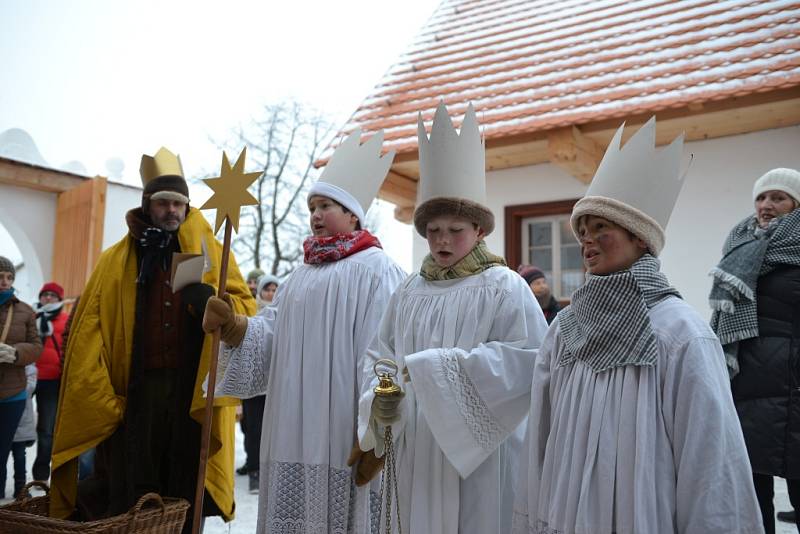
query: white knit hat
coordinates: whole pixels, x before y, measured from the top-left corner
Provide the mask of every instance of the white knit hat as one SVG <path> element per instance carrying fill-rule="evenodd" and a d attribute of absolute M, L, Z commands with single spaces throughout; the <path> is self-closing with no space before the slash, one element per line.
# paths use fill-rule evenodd
<path fill-rule="evenodd" d="M 261 290 L 266 286 L 271 283 L 277 286 L 281 285 L 280 284 L 280 279 L 274 275 L 270 274 L 265 274 L 258 278 L 257 285 L 257 295 L 260 294 Z"/>
<path fill-rule="evenodd" d="M 776 190 L 781 191 L 789 195 L 800 205 L 800 174 L 797 170 L 785 168 L 777 168 L 769 171 L 762 176 L 755 182 L 753 190 L 753 201 L 761 194 L 767 191 Z"/>
<path fill-rule="evenodd" d="M 384 136 L 383 130 L 377 132 L 364 143 L 360 143 L 362 129 L 356 128 L 337 148 L 328 161 L 322 174 L 316 183 L 310 188 L 307 198 L 318 195 L 333 199 L 357 217 L 363 228 L 365 224 L 365 215 L 368 210 L 387 174 L 394 158 L 394 150 L 381 157 L 381 148 Z"/>
<path fill-rule="evenodd" d="M 618 129 L 611 141 L 585 196 L 575 204 L 571 217 L 571 227 L 578 238 L 578 223 L 583 215 L 594 215 L 607 219 L 627 229 L 646 243 L 651 254 L 658 257 L 664 245 L 665 239 L 664 231 L 675 204 L 683 183 L 679 170 L 683 144 L 683 134 L 674 139 L 670 145 L 658 151 L 655 147 L 656 122 L 653 116 L 620 148 L 624 124 Z"/>

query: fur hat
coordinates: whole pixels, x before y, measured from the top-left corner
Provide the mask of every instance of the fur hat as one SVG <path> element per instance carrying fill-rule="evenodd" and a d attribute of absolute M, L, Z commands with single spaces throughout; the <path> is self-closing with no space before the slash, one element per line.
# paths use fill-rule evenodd
<path fill-rule="evenodd" d="M 15 267 L 12 261 L 7 258 L 3 256 L 0 256 L 0 272 L 10 272 L 14 277 L 16 274 Z"/>
<path fill-rule="evenodd" d="M 48 282 L 43 285 L 39 293 L 39 297 L 41 297 L 42 293 L 47 292 L 53 292 L 58 296 L 59 300 L 63 300 L 64 296 L 64 291 L 63 287 L 58 284 L 54 282 Z"/>
<path fill-rule="evenodd" d="M 145 212 L 149 212 L 149 201 L 161 199 L 173 200 L 185 203 L 188 210 L 189 196 L 188 184 L 185 179 L 180 157 L 162 146 L 154 156 L 142 155 L 140 166 L 140 175 L 143 185 L 142 207 Z"/>
<path fill-rule="evenodd" d="M 579 237 L 578 227 L 581 218 L 587 214 L 604 218 L 626 229 L 644 241 L 652 255 L 658 256 L 665 243 L 665 229 L 683 184 L 683 178 L 679 172 L 683 143 L 683 134 L 679 135 L 665 148 L 657 150 L 655 146 L 656 128 L 655 117 L 651 117 L 622 147 L 621 142 L 624 124 L 617 130 L 584 197 L 575 204 L 570 221 L 575 237 Z"/>
<path fill-rule="evenodd" d="M 414 227 L 422 237 L 426 237 L 426 228 L 429 221 L 437 216 L 446 215 L 462 218 L 471 221 L 484 230 L 486 236 L 494 230 L 494 215 L 489 209 L 477 202 L 462 198 L 454 197 L 437 197 L 424 202 L 415 209 L 414 216 Z"/>
<path fill-rule="evenodd" d="M 469 104 L 461 124 L 460 132 L 456 132 L 444 103 L 440 103 L 435 112 L 430 137 L 427 135 L 421 114 L 418 119 L 418 135 L 420 174 L 417 208 L 414 213 L 414 227 L 421 236 L 426 237 L 426 225 L 432 218 L 443 215 L 460 217 L 475 223 L 488 235 L 494 230 L 494 215 L 486 206 L 485 151 L 474 108 Z"/>
<path fill-rule="evenodd" d="M 769 171 L 762 176 L 755 182 L 753 190 L 753 201 L 761 194 L 767 191 L 774 190 L 782 191 L 792 197 L 796 203 L 800 204 L 800 174 L 797 170 L 785 168 L 777 168 Z"/>

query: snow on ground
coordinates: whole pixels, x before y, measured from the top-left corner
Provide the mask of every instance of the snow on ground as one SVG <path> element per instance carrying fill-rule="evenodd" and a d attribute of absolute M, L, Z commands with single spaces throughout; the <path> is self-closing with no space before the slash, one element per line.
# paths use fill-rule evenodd
<path fill-rule="evenodd" d="M 236 510 L 235 519 L 227 524 L 219 518 L 208 518 L 204 530 L 204 534 L 252 534 L 256 531 L 258 495 L 251 495 L 248 490 L 248 480 L 246 476 L 235 475 L 235 488 Z M 790 509 L 786 485 L 784 479 L 776 479 L 775 488 L 775 509 L 778 511 Z M 238 423 L 236 429 L 236 440 L 235 467 L 241 466 L 244 461 L 243 438 Z M 5 495 L 10 496 L 13 491 L 13 468 L 11 459 L 9 457 L 8 472 L 5 489 Z M 776 534 L 796 534 L 796 528 L 792 525 L 776 521 Z M 29 477 L 35 454 L 35 446 L 27 449 L 27 459 Z M 8 503 L 10 499 L 0 500 L 0 505 Z"/>
<path fill-rule="evenodd" d="M 231 523 L 226 523 L 217 517 L 207 519 L 203 534 L 251 534 L 256 531 L 258 495 L 251 495 L 248 490 L 248 477 L 235 475 L 235 495 L 236 509 L 235 518 Z M 235 468 L 244 463 L 243 435 L 237 423 L 236 432 Z M 13 493 L 13 463 L 10 456 L 7 465 L 7 476 L 5 486 L 5 497 L 11 497 Z M 28 468 L 28 477 L 29 481 L 32 466 L 35 456 L 36 447 L 34 446 L 26 449 L 26 461 Z M 0 505 L 11 502 L 10 498 L 0 499 Z"/>

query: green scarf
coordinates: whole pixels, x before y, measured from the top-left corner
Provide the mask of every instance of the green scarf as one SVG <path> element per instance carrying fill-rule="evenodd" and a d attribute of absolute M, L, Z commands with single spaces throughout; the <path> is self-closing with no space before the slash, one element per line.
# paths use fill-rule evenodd
<path fill-rule="evenodd" d="M 439 266 L 434 260 L 431 254 L 428 254 L 423 261 L 420 271 L 421 276 L 428 281 L 439 281 L 457 279 L 474 275 L 495 266 L 507 266 L 506 262 L 502 257 L 495 255 L 489 251 L 484 241 L 480 240 L 475 246 L 465 257 L 452 266 L 448 267 Z"/>

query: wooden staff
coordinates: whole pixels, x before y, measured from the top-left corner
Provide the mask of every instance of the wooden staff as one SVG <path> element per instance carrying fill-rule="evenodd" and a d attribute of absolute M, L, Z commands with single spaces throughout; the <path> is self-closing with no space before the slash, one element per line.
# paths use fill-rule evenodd
<path fill-rule="evenodd" d="M 227 275 L 231 245 L 232 229 L 238 231 L 240 210 L 242 205 L 254 205 L 259 202 L 246 190 L 261 173 L 244 173 L 245 147 L 240 154 L 234 166 L 230 165 L 227 155 L 223 152 L 221 173 L 219 177 L 203 180 L 216 192 L 200 209 L 217 209 L 215 233 L 218 232 L 223 222 L 225 227 L 217 297 L 222 298 L 226 291 Z M 193 508 L 192 534 L 201 533 L 202 514 L 205 486 L 205 478 L 211 432 L 220 339 L 219 329 L 212 333 L 211 358 L 209 364 L 208 383 L 201 434 L 201 441 L 196 490 Z"/>

